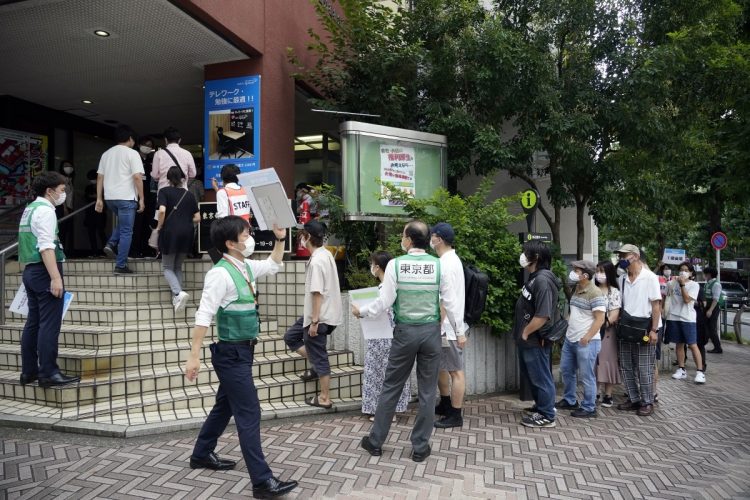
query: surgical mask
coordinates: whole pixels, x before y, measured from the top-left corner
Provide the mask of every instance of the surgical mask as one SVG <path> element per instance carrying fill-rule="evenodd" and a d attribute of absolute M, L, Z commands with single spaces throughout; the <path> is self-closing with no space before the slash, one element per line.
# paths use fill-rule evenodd
<path fill-rule="evenodd" d="M 429 245 L 432 250 L 435 250 L 435 246 L 437 246 L 432 242 L 434 241 L 430 240 Z"/>
<path fill-rule="evenodd" d="M 571 282 L 576 283 L 580 281 L 581 279 L 580 275 L 573 270 L 571 270 L 568 277 Z"/>
<path fill-rule="evenodd" d="M 691 277 L 691 273 L 688 271 L 681 271 L 680 273 L 680 277 L 684 279 L 688 279 Z"/>
<path fill-rule="evenodd" d="M 605 273 L 596 273 L 595 275 L 595 279 L 597 283 L 602 284 L 606 284 L 607 282 L 607 277 Z"/>
<path fill-rule="evenodd" d="M 525 268 L 530 265 L 530 263 L 524 253 L 521 253 L 519 259 L 519 263 L 520 267 Z"/>
<path fill-rule="evenodd" d="M 377 278 L 376 266 L 371 266 L 370 269 L 371 275 Z"/>
<path fill-rule="evenodd" d="M 240 252 L 242 253 L 243 257 L 247 258 L 249 257 L 253 254 L 255 245 L 255 243 L 254 239 L 251 235 L 244 243 L 244 247 Z"/>
<path fill-rule="evenodd" d="M 302 247 L 306 247 L 308 240 L 309 242 L 309 236 L 308 238 L 302 237 L 300 239 L 300 244 Z"/>
<path fill-rule="evenodd" d="M 66 201 L 67 193 L 63 191 L 53 202 L 55 206 L 59 206 L 61 205 Z"/>
<path fill-rule="evenodd" d="M 408 252 L 408 250 L 406 246 L 403 242 L 402 240 L 401 245 L 401 247 L 402 251 L 407 252 Z"/>
<path fill-rule="evenodd" d="M 623 270 L 627 269 L 630 265 L 631 264 L 629 260 L 625 258 L 624 259 L 620 259 L 618 263 L 618 268 Z"/>
<path fill-rule="evenodd" d="M 666 268 L 663 272 L 663 276 L 666 278 L 670 278 L 671 276 L 671 270 L 667 269 Z"/>
<path fill-rule="evenodd" d="M 74 168 L 70 166 L 66 166 L 64 167 L 63 168 L 63 172 L 67 175 L 73 174 Z"/>
<path fill-rule="evenodd" d="M 143 145 L 142 144 L 139 148 L 140 152 L 145 155 L 146 155 L 152 152 L 153 150 L 151 147 Z"/>

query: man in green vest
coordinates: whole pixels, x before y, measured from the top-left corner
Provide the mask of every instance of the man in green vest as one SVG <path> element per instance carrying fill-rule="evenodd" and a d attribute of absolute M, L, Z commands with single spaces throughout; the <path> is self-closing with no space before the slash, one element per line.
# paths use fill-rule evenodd
<path fill-rule="evenodd" d="M 388 308 L 393 307 L 395 325 L 392 344 L 382 391 L 377 406 L 373 428 L 369 435 L 362 438 L 361 446 L 373 456 L 380 456 L 395 412 L 395 408 L 405 383 L 411 373 L 415 360 L 417 365 L 419 410 L 411 434 L 413 462 L 423 462 L 431 453 L 429 442 L 434 422 L 436 389 L 440 364 L 441 348 L 440 306 L 442 302 L 448 320 L 455 331 L 464 332 L 463 316 L 457 295 L 465 291 L 452 285 L 440 265 L 440 260 L 426 253 L 430 240 L 429 228 L 423 221 L 412 221 L 406 225 L 402 234 L 401 247 L 407 254 L 390 261 L 385 269 L 385 275 L 378 299 L 360 308 L 352 305 L 352 313 L 359 318 L 379 315 Z"/>
<path fill-rule="evenodd" d="M 706 352 L 713 353 L 722 353 L 723 351 L 721 344 L 719 330 L 719 320 L 724 302 L 722 295 L 722 286 L 720 282 L 717 278 L 718 274 L 715 268 L 707 267 L 704 270 L 704 276 L 707 280 L 704 289 L 704 295 L 705 301 L 704 305 L 707 322 L 708 339 L 713 343 L 713 349 Z"/>
<path fill-rule="evenodd" d="M 218 440 L 233 415 L 238 432 L 241 450 L 251 479 L 254 498 L 270 498 L 286 494 L 297 486 L 297 481 L 281 481 L 274 477 L 262 451 L 260 433 L 261 409 L 252 375 L 253 355 L 259 332 L 259 322 L 257 313 L 255 280 L 265 275 L 275 274 L 281 269 L 286 231 L 275 226 L 273 230 L 277 240 L 270 256 L 264 260 L 250 260 L 255 245 L 248 222 L 239 216 L 229 216 L 218 220 L 210 227 L 213 246 L 223 253 L 223 258 L 206 274 L 203 291 L 192 336 L 191 351 L 185 366 L 186 378 L 192 382 L 197 378 L 200 369 L 204 338 L 215 314 L 218 339 L 210 345 L 213 366 L 220 382 L 216 395 L 216 402 L 200 432 L 190 460 L 191 468 L 207 468 L 215 470 L 229 470 L 236 465 L 235 461 L 220 458 L 214 451 Z"/>
<path fill-rule="evenodd" d="M 19 227 L 19 261 L 26 264 L 23 273 L 23 281 L 28 300 L 28 314 L 21 340 L 22 367 L 20 381 L 23 386 L 38 379 L 40 387 L 50 387 L 79 381 L 78 377 L 67 376 L 61 373 L 57 364 L 58 345 L 64 302 L 64 290 L 62 264 L 66 259 L 59 241 L 55 207 L 63 204 L 66 199 L 65 185 L 66 179 L 60 173 L 46 171 L 33 178 L 31 187 L 37 198 L 27 206 L 22 215 Z"/>

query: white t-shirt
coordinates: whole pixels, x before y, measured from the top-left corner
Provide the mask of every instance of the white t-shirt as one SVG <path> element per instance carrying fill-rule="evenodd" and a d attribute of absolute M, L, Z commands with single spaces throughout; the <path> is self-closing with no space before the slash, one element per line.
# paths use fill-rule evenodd
<path fill-rule="evenodd" d="M 691 280 L 685 283 L 684 287 L 687 293 L 692 300 L 688 303 L 684 302 L 681 289 L 677 280 L 672 280 L 668 285 L 667 295 L 666 300 L 670 301 L 669 310 L 667 316 L 667 320 L 672 321 L 679 321 L 693 323 L 697 322 L 697 314 L 694 305 L 699 293 L 699 284 Z"/>
<path fill-rule="evenodd" d="M 105 200 L 120 200 L 133 201 L 137 200 L 137 191 L 134 182 L 134 175 L 138 174 L 145 175 L 142 161 L 140 155 L 134 149 L 118 144 L 106 151 L 101 157 L 97 173 L 103 176 L 103 192 Z"/>
<path fill-rule="evenodd" d="M 577 342 L 582 339 L 591 328 L 594 322 L 594 312 L 598 312 L 605 313 L 607 306 L 607 300 L 603 293 L 593 282 L 589 282 L 586 287 L 581 290 L 577 285 L 570 300 L 570 315 L 568 321 L 568 328 L 566 332 L 566 339 L 571 342 Z M 598 331 L 592 338 L 592 340 L 599 340 L 601 337 Z"/>
<path fill-rule="evenodd" d="M 656 300 L 661 301 L 662 297 L 658 277 L 651 271 L 643 267 L 632 283 L 627 275 L 620 278 L 621 292 L 621 301 L 623 305 L 623 309 L 630 315 L 636 317 L 651 317 L 652 313 L 652 307 L 651 302 Z M 658 327 L 662 326 L 661 314 L 659 317 Z"/>
<path fill-rule="evenodd" d="M 318 319 L 319 323 L 324 323 L 330 326 L 337 326 L 343 324 L 343 309 L 337 269 L 333 255 L 324 247 L 319 247 L 312 254 L 307 265 L 305 280 L 305 292 L 303 322 L 303 327 L 308 327 L 312 323 L 313 301 L 313 292 L 318 292 L 323 296 Z"/>
<path fill-rule="evenodd" d="M 461 293 L 455 293 L 456 302 L 455 310 L 463 319 L 465 308 L 465 282 L 463 265 L 455 250 L 451 249 L 443 254 L 440 258 L 441 274 L 441 279 L 447 280 L 451 289 Z M 448 340 L 456 340 L 456 333 L 450 323 L 446 315 L 441 327 L 441 333 L 445 335 Z M 462 331 L 462 336 L 466 333 Z"/>

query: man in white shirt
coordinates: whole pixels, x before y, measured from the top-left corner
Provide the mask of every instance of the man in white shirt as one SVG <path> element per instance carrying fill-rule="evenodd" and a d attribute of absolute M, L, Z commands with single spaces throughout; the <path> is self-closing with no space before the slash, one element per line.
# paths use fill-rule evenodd
<path fill-rule="evenodd" d="M 20 220 L 18 241 L 19 261 L 24 263 L 23 281 L 28 301 L 28 313 L 21 339 L 21 368 L 20 385 L 28 384 L 38 379 L 40 387 L 50 387 L 78 381 L 79 377 L 73 377 L 62 374 L 56 362 L 58 351 L 58 343 L 64 303 L 63 264 L 65 256 L 59 241 L 55 206 L 61 206 L 66 200 L 65 177 L 56 172 L 45 171 L 33 178 L 31 187 L 37 198 L 25 208 Z"/>
<path fill-rule="evenodd" d="M 462 408 L 465 391 L 465 382 L 463 352 L 466 342 L 466 331 L 455 332 L 444 313 L 441 316 L 441 335 L 442 345 L 438 386 L 440 394 L 440 403 L 436 406 L 435 413 L 443 417 L 434 423 L 435 428 L 442 428 L 461 427 L 463 423 L 462 414 Z M 440 260 L 441 271 L 452 289 L 456 290 L 456 309 L 462 317 L 464 316 L 465 300 L 465 285 L 463 264 L 453 248 L 455 233 L 451 225 L 441 221 L 431 229 L 430 247 L 436 252 Z"/>
<path fill-rule="evenodd" d="M 419 409 L 411 434 L 413 462 L 423 462 L 431 453 L 429 442 L 433 430 L 436 392 L 435 388 L 440 366 L 441 344 L 440 328 L 441 304 L 454 332 L 464 332 L 463 311 L 459 311 L 457 295 L 465 292 L 451 287 L 450 280 L 445 276 L 438 259 L 426 253 L 430 238 L 429 227 L 423 221 L 412 221 L 406 225 L 402 234 L 401 247 L 407 254 L 391 260 L 387 265 L 381 290 L 377 299 L 360 309 L 352 305 L 352 313 L 358 318 L 376 316 L 393 306 L 395 325 L 386 375 L 375 415 L 374 425 L 369 435 L 362 438 L 361 445 L 371 456 L 382 456 L 382 445 L 386 440 L 400 395 L 416 361 L 417 365 Z"/>
<path fill-rule="evenodd" d="M 285 332 L 284 340 L 289 348 L 309 360 L 312 367 L 299 377 L 305 382 L 320 379 L 320 393 L 306 400 L 308 405 L 329 409 L 334 408 L 330 396 L 330 386 L 331 372 L 327 349 L 327 338 L 343 321 L 341 294 L 337 269 L 333 256 L 323 245 L 326 234 L 325 226 L 317 221 L 310 221 L 303 226 L 300 239 L 311 254 L 307 266 L 305 278 L 305 294 L 303 316 Z"/>
<path fill-rule="evenodd" d="M 102 154 L 97 172 L 97 198 L 95 210 L 102 213 L 105 199 L 108 207 L 118 219 L 117 225 L 113 230 L 109 240 L 102 251 L 110 258 L 116 258 L 114 273 L 125 274 L 133 274 L 127 265 L 127 260 L 131 244 L 136 213 L 141 213 L 145 210 L 143 184 L 144 169 L 140 155 L 134 149 L 136 134 L 128 125 L 119 125 L 115 130 L 115 137 L 117 144 Z"/>
<path fill-rule="evenodd" d="M 255 280 L 260 277 L 277 273 L 282 266 L 285 230 L 273 226 L 277 241 L 270 256 L 265 260 L 249 260 L 254 250 L 254 243 L 247 221 L 231 216 L 213 223 L 211 230 L 212 243 L 223 253 L 223 258 L 206 274 L 203 291 L 193 330 L 190 354 L 185 365 L 185 375 L 192 383 L 200 372 L 204 338 L 215 315 L 218 340 L 210 345 L 211 361 L 219 380 L 216 402 L 201 429 L 190 460 L 190 467 L 217 470 L 234 469 L 235 461 L 220 458 L 214 451 L 218 440 L 233 416 L 238 430 L 240 446 L 252 484 L 253 498 L 269 498 L 286 494 L 297 486 L 297 481 L 281 481 L 274 476 L 263 454 L 260 432 L 261 409 L 252 375 L 253 358 L 259 332 L 256 298 Z"/>
<path fill-rule="evenodd" d="M 629 317 L 640 318 L 650 318 L 649 326 L 643 332 L 645 341 L 629 342 L 619 339 L 619 358 L 622 377 L 630 400 L 617 406 L 619 410 L 636 411 L 639 416 L 648 416 L 653 413 L 654 393 L 653 389 L 656 358 L 656 345 L 659 340 L 659 330 L 662 326 L 661 317 L 661 292 L 658 277 L 644 266 L 640 259 L 640 250 L 636 245 L 626 244 L 618 250 L 620 259 L 618 264 L 619 272 L 624 272 L 619 281 L 621 292 L 622 311 L 620 319 L 620 327 Z"/>
<path fill-rule="evenodd" d="M 157 181 L 159 190 L 170 185 L 167 176 L 169 168 L 176 165 L 180 167 L 184 174 L 182 187 L 187 188 L 187 182 L 196 177 L 196 168 L 193 156 L 189 151 L 180 147 L 181 137 L 180 131 L 173 127 L 169 127 L 164 131 L 165 143 L 166 147 L 157 151 L 153 157 L 151 173 L 152 178 Z"/>

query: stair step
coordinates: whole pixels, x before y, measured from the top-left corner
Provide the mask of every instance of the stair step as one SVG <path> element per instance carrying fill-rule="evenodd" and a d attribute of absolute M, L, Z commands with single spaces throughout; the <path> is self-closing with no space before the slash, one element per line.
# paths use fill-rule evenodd
<path fill-rule="evenodd" d="M 164 321 L 169 322 L 193 322 L 198 307 L 191 296 L 186 307 L 179 312 L 175 312 L 171 301 L 162 303 L 137 305 L 133 304 L 127 305 L 117 305 L 113 304 L 105 305 L 81 304 L 77 302 L 77 295 L 73 301 L 64 319 L 64 323 L 71 325 L 84 325 L 115 326 L 136 323 L 159 323 Z M 6 321 L 13 322 L 25 322 L 25 316 L 8 312 Z"/>
<path fill-rule="evenodd" d="M 91 404 L 94 408 L 91 414 L 95 414 L 97 406 L 101 411 L 111 412 L 127 408 L 136 399 L 144 411 L 150 411 L 148 405 L 158 404 L 167 399 L 185 401 L 185 407 L 207 406 L 203 400 L 191 401 L 189 388 L 198 388 L 202 395 L 213 394 L 218 387 L 218 378 L 212 369 L 203 362 L 196 381 L 191 383 L 186 380 L 180 365 L 172 365 L 165 367 L 144 367 L 138 370 L 86 379 L 77 384 L 42 389 L 37 383 L 21 386 L 18 380 L 19 373 L 15 371 L 0 371 L 0 397 L 20 401 L 69 409 L 81 416 L 80 406 Z M 298 400 L 316 394 L 318 387 L 317 381 L 302 382 L 295 373 L 269 375 L 255 379 L 259 399 L 264 402 L 287 400 Z M 351 366 L 332 366 L 331 377 L 331 397 L 359 397 L 362 369 Z"/>
<path fill-rule="evenodd" d="M 138 290 L 115 290 L 108 288 L 74 287 L 66 286 L 66 291 L 73 293 L 75 297 L 71 307 L 84 305 L 95 306 L 108 306 L 112 305 L 123 306 L 129 306 L 145 304 L 155 304 L 170 305 L 173 295 L 167 284 L 163 282 L 162 286 Z M 201 287 L 186 288 L 183 290 L 190 295 L 190 302 L 197 304 L 200 299 L 202 291 Z M 6 288 L 5 305 L 9 306 L 16 294 L 17 288 Z"/>
<path fill-rule="evenodd" d="M 114 290 L 122 290 L 149 289 L 155 287 L 163 286 L 166 282 L 162 272 L 147 272 L 123 275 L 115 274 L 111 271 L 107 273 L 92 273 L 64 274 L 64 286 L 72 288 L 106 288 Z M 199 275 L 193 273 L 185 274 L 183 285 L 189 288 L 196 287 L 202 287 L 203 281 L 203 274 Z M 6 286 L 14 290 L 18 289 L 22 280 L 22 275 L 15 274 L 6 276 Z"/>
<path fill-rule="evenodd" d="M 64 321 L 61 327 L 61 331 L 58 342 L 59 347 L 86 349 L 108 348 L 126 345 L 186 341 L 190 340 L 194 323 L 186 321 L 161 322 L 157 324 L 141 323 L 113 326 L 83 325 L 69 325 Z M 10 322 L 0 326 L 0 343 L 9 344 L 19 344 L 25 323 L 19 322 Z M 260 337 L 261 344 L 266 340 L 283 343 L 283 339 L 278 336 L 278 324 L 276 320 L 261 322 Z M 216 338 L 216 326 L 212 324 L 207 333 L 207 338 Z M 274 345 L 274 353 L 284 349 L 284 347 Z M 270 347 L 264 345 L 263 350 Z"/>
<path fill-rule="evenodd" d="M 109 259 L 97 258 L 93 259 L 74 259 L 66 260 L 64 267 L 64 274 L 91 273 L 112 273 L 115 261 Z M 129 259 L 127 266 L 137 272 L 161 273 L 161 260 L 153 259 Z M 210 260 L 194 259 L 186 259 L 183 264 L 183 272 L 188 273 L 197 273 L 204 274 L 214 265 Z"/>
<path fill-rule="evenodd" d="M 114 377 L 126 370 L 132 370 L 138 367 L 164 367 L 176 364 L 182 366 L 187 359 L 190 351 L 190 344 L 185 342 L 154 345 L 134 345 L 110 349 L 76 349 L 60 348 L 58 354 L 58 364 L 64 373 L 84 377 L 84 382 L 88 379 L 98 380 L 101 376 Z M 256 353 L 253 368 L 253 377 L 260 377 L 300 373 L 305 370 L 305 361 L 297 354 L 287 351 L 285 352 L 264 354 L 260 352 Z M 21 372 L 20 346 L 14 345 L 0 344 L 0 370 Z M 353 363 L 352 352 L 331 350 L 328 355 L 331 366 L 339 366 Z M 205 341 L 201 358 L 208 362 L 211 357 L 209 348 L 211 341 Z"/>

